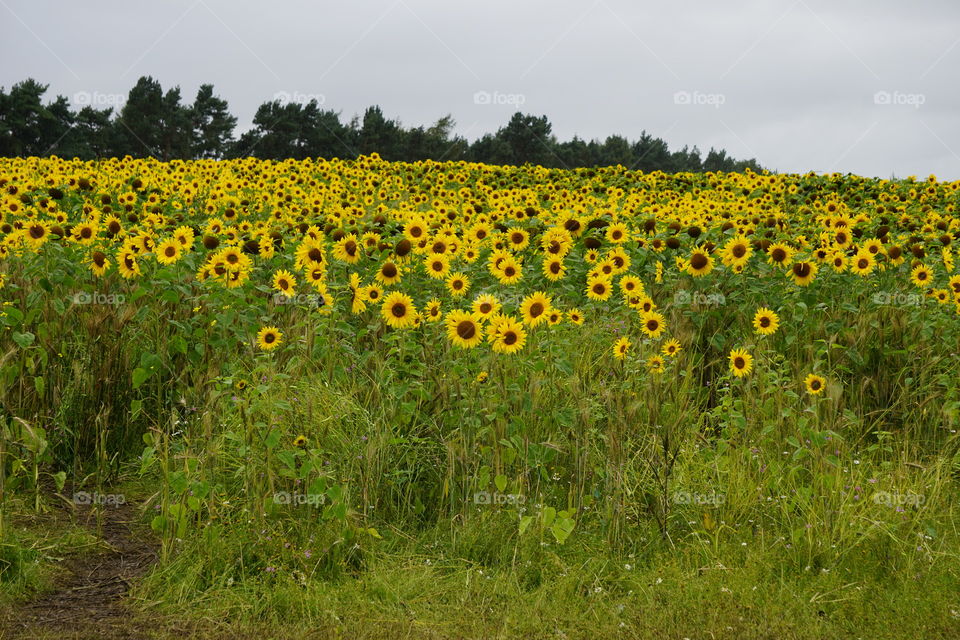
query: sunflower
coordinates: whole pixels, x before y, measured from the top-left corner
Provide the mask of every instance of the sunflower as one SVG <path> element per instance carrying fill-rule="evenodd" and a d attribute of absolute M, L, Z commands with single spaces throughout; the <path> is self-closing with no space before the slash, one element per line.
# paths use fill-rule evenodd
<path fill-rule="evenodd" d="M 751 372 L 753 364 L 753 356 L 745 350 L 735 349 L 730 352 L 729 359 L 731 372 L 737 377 L 743 377 L 747 375 Z"/>
<path fill-rule="evenodd" d="M 189 249 L 193 245 L 195 237 L 195 232 L 191 227 L 185 226 L 179 226 L 173 233 L 173 238 L 184 250 Z"/>
<path fill-rule="evenodd" d="M 453 310 L 447 314 L 445 319 L 448 338 L 457 346 L 464 349 L 476 347 L 483 340 L 483 330 L 479 314 L 469 312 L 461 310 Z"/>
<path fill-rule="evenodd" d="M 117 257 L 117 264 L 119 272 L 124 279 L 129 279 L 142 275 L 136 258 L 136 254 L 125 249 L 120 251 Z"/>
<path fill-rule="evenodd" d="M 819 394 L 823 391 L 826 381 L 823 377 L 811 373 L 806 376 L 804 383 L 808 394 L 813 395 Z"/>
<path fill-rule="evenodd" d="M 644 292 L 644 286 L 639 277 L 632 275 L 625 275 L 620 279 L 619 284 L 621 290 L 625 297 L 629 298 L 630 297 Z"/>
<path fill-rule="evenodd" d="M 760 307 L 755 314 L 752 323 L 757 334 L 762 335 L 771 335 L 775 333 L 779 326 L 779 317 L 775 312 L 765 307 Z"/>
<path fill-rule="evenodd" d="M 73 240 L 87 247 L 95 241 L 98 230 L 96 225 L 86 222 L 79 224 L 72 229 L 70 233 Z"/>
<path fill-rule="evenodd" d="M 771 264 L 776 266 L 785 267 L 789 265 L 793 254 L 793 249 L 786 245 L 780 243 L 770 244 L 767 249 L 768 261 Z"/>
<path fill-rule="evenodd" d="M 613 355 L 618 359 L 623 360 L 626 356 L 631 345 L 631 343 L 625 336 L 618 339 L 613 346 Z"/>
<path fill-rule="evenodd" d="M 542 271 L 545 277 L 549 280 L 554 281 L 558 281 L 564 278 L 566 273 L 566 268 L 562 258 L 552 257 L 544 259 Z"/>
<path fill-rule="evenodd" d="M 656 339 L 666 330 L 664 317 L 659 313 L 655 311 L 650 311 L 641 314 L 641 329 L 649 338 Z"/>
<path fill-rule="evenodd" d="M 426 273 L 432 278 L 440 280 L 444 279 L 449 275 L 450 269 L 450 258 L 444 254 L 429 254 L 423 262 Z"/>
<path fill-rule="evenodd" d="M 583 324 L 585 318 L 579 308 L 575 308 L 567 311 L 567 316 L 571 323 L 578 326 Z"/>
<path fill-rule="evenodd" d="M 585 292 L 590 300 L 603 301 L 609 299 L 612 293 L 612 287 L 608 278 L 593 278 L 588 280 Z"/>
<path fill-rule="evenodd" d="M 960 295 L 960 275 L 953 275 L 948 282 L 949 287 L 953 291 L 954 295 Z"/>
<path fill-rule="evenodd" d="M 333 255 L 335 259 L 350 264 L 355 264 L 360 260 L 362 253 L 360 245 L 356 235 L 351 233 L 340 239 L 334 246 Z"/>
<path fill-rule="evenodd" d="M 664 343 L 661 350 L 663 354 L 670 357 L 675 357 L 682 348 L 681 344 L 678 340 L 674 338 L 669 340 Z"/>
<path fill-rule="evenodd" d="M 365 289 L 366 300 L 373 303 L 378 303 L 382 299 L 383 295 L 383 290 L 379 286 L 375 285 L 366 286 Z"/>
<path fill-rule="evenodd" d="M 866 276 L 873 271 L 876 264 L 873 252 L 861 249 L 852 259 L 849 265 L 850 271 L 860 276 Z"/>
<path fill-rule="evenodd" d="M 425 222 L 420 218 L 412 218 L 404 227 L 404 234 L 411 242 L 415 242 L 423 238 L 427 232 L 427 227 Z"/>
<path fill-rule="evenodd" d="M 916 287 L 921 288 L 927 287 L 931 279 L 931 272 L 924 264 L 919 264 L 911 270 L 911 281 Z"/>
<path fill-rule="evenodd" d="M 446 285 L 452 297 L 461 297 L 465 295 L 470 286 L 470 280 L 463 273 L 456 273 L 449 276 L 446 281 Z"/>
<path fill-rule="evenodd" d="M 381 316 L 390 327 L 396 329 L 405 329 L 413 326 L 416 310 L 413 304 L 413 300 L 409 295 L 395 291 L 387 295 L 384 299 L 381 309 Z"/>
<path fill-rule="evenodd" d="M 619 244 L 625 242 L 629 239 L 629 230 L 626 224 L 622 223 L 615 223 L 608 226 L 606 232 L 606 238 L 610 243 Z"/>
<path fill-rule="evenodd" d="M 512 228 L 507 233 L 508 244 L 509 248 L 516 252 L 519 252 L 526 248 L 529 244 L 529 234 L 526 230 L 518 228 Z"/>
<path fill-rule="evenodd" d="M 104 252 L 97 250 L 91 252 L 89 259 L 89 267 L 96 277 L 102 277 L 106 272 L 110 266 L 110 262 Z"/>
<path fill-rule="evenodd" d="M 481 371 L 476 375 L 475 381 L 479 384 L 483 384 L 487 382 L 489 376 L 487 371 Z"/>
<path fill-rule="evenodd" d="M 275 273 L 272 282 L 273 288 L 287 297 L 293 297 L 295 292 L 296 280 L 292 274 L 285 270 L 280 269 Z"/>
<path fill-rule="evenodd" d="M 796 285 L 799 286 L 808 286 L 815 278 L 818 268 L 815 262 L 797 261 L 791 267 L 791 274 Z"/>
<path fill-rule="evenodd" d="M 168 265 L 176 263 L 180 258 L 182 249 L 182 245 L 174 239 L 169 239 L 162 242 L 156 249 L 156 258 L 158 262 L 164 265 Z"/>
<path fill-rule="evenodd" d="M 501 304 L 496 297 L 490 294 L 481 294 L 476 297 L 472 304 L 472 310 L 483 318 L 487 318 L 498 312 L 501 308 Z"/>
<path fill-rule="evenodd" d="M 377 280 L 386 286 L 390 286 L 399 283 L 402 275 L 402 270 L 393 260 L 387 260 L 380 268 L 375 276 Z"/>
<path fill-rule="evenodd" d="M 427 303 L 424 308 L 423 314 L 428 322 L 437 322 L 442 320 L 441 302 L 437 299 L 433 299 Z"/>
<path fill-rule="evenodd" d="M 930 295 L 935 299 L 941 304 L 945 304 L 950 302 L 952 297 L 950 291 L 946 289 L 935 289 Z"/>
<path fill-rule="evenodd" d="M 563 317 L 563 313 L 558 310 L 554 309 L 549 312 L 548 319 L 548 324 L 551 326 L 555 326 L 560 324 Z"/>
<path fill-rule="evenodd" d="M 694 249 L 687 263 L 687 272 L 694 277 L 701 277 L 710 273 L 713 268 L 713 260 L 707 252 L 701 249 Z"/>
<path fill-rule="evenodd" d="M 501 284 L 508 285 L 517 284 L 522 278 L 522 268 L 520 262 L 515 259 L 510 255 L 501 261 L 498 268 L 494 272 L 495 276 Z"/>
<path fill-rule="evenodd" d="M 521 304 L 520 311 L 524 323 L 532 327 L 534 327 L 548 320 L 548 314 L 552 307 L 552 303 L 551 298 L 541 291 L 538 291 L 524 298 Z"/>
<path fill-rule="evenodd" d="M 663 357 L 659 355 L 651 355 L 647 361 L 647 366 L 649 371 L 654 374 L 660 374 L 664 372 L 665 368 L 665 361 Z"/>
<path fill-rule="evenodd" d="M 835 272 L 840 273 L 844 272 L 847 268 L 847 260 L 845 255 L 842 252 L 838 251 L 831 255 L 830 262 Z"/>
<path fill-rule="evenodd" d="M 281 344 L 283 335 L 276 327 L 264 327 L 257 333 L 257 344 L 261 350 L 268 351 L 273 350 Z"/>
<path fill-rule="evenodd" d="M 33 220 L 24 226 L 24 237 L 31 249 L 36 251 L 50 238 L 50 226 L 44 222 L 39 220 Z"/>
<path fill-rule="evenodd" d="M 745 238 L 739 237 L 728 240 L 721 251 L 721 260 L 724 265 L 729 266 L 742 266 L 746 264 L 753 253 L 753 249 L 749 243 Z"/>
<path fill-rule="evenodd" d="M 303 448 L 307 443 L 307 437 L 301 434 L 296 437 L 293 441 L 293 445 L 298 448 Z"/>
<path fill-rule="evenodd" d="M 492 343 L 492 350 L 497 353 L 506 354 L 511 354 L 520 351 L 525 345 L 527 334 L 522 324 L 513 318 L 508 317 L 504 317 L 496 323 L 491 333 Z"/>

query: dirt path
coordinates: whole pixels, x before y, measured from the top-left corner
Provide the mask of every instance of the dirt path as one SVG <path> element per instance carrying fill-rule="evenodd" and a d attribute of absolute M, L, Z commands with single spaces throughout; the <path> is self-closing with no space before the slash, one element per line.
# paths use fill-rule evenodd
<path fill-rule="evenodd" d="M 136 508 L 129 504 L 103 507 L 102 537 L 110 549 L 93 554 L 81 554 L 64 559 L 65 574 L 55 590 L 20 605 L 0 620 L 0 638 L 43 638 L 72 639 L 103 638 L 109 640 L 151 638 L 148 629 L 134 623 L 123 601 L 133 582 L 144 575 L 157 559 L 155 546 L 138 533 Z M 78 507 L 79 522 L 95 533 L 97 526 L 96 513 L 89 506 Z"/>

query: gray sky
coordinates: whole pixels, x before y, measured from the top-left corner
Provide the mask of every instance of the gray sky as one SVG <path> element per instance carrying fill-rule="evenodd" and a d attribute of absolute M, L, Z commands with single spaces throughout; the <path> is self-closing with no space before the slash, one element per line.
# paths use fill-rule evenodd
<path fill-rule="evenodd" d="M 106 106 L 121 100 L 140 75 L 153 75 L 166 88 L 179 84 L 188 103 L 202 82 L 211 82 L 239 120 L 238 132 L 247 128 L 258 105 L 277 96 L 297 101 L 316 96 L 347 119 L 375 103 L 407 126 L 431 123 L 448 112 L 457 120 L 457 132 L 472 140 L 503 125 L 514 111 L 548 115 L 559 139 L 622 134 L 634 140 L 643 130 L 667 140 L 672 148 L 697 145 L 704 153 L 713 146 L 781 171 L 847 171 L 879 177 L 934 174 L 960 180 L 960 3 L 953 0 L 902 1 L 758 0 L 751 1 L 495 0 L 468 3 L 433 0 L 377 0 L 366 2 L 197 0 L 56 2 L 49 0 L 0 0 L 0 85 L 7 87 L 30 76 L 51 86 L 47 97 L 62 93 L 75 102 Z"/>

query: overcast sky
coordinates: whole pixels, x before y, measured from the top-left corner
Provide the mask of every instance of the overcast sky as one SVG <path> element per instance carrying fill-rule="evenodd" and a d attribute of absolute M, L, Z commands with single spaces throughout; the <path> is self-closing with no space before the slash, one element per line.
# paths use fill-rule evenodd
<path fill-rule="evenodd" d="M 883 177 L 932 174 L 960 180 L 960 2 L 953 0 L 900 1 L 774 0 L 735 1 L 525 0 L 466 2 L 431 0 L 377 0 L 362 2 L 197 0 L 56 2 L 49 0 L 0 0 L 0 85 L 6 87 L 30 76 L 50 85 L 49 97 L 62 93 L 76 103 L 104 106 L 117 102 L 142 75 L 152 75 L 165 89 L 178 84 L 189 102 L 202 82 L 212 83 L 239 119 L 239 131 L 247 129 L 258 105 L 276 96 L 297 101 L 316 97 L 347 120 L 373 103 L 407 126 L 431 123 L 448 112 L 457 120 L 457 132 L 472 140 L 503 125 L 514 111 L 548 115 L 559 138 L 602 138 L 616 133 L 635 139 L 645 130 L 668 141 L 671 147 L 723 148 L 737 158 L 755 157 L 762 165 L 781 171 L 842 171 Z"/>

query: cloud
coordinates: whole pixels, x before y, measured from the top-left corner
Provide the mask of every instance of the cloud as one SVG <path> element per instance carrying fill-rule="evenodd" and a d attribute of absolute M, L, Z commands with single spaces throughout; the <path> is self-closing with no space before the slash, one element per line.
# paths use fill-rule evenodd
<path fill-rule="evenodd" d="M 643 130 L 663 137 L 673 146 L 723 147 L 736 157 L 755 157 L 763 164 L 783 171 L 832 170 L 882 176 L 935 173 L 945 178 L 960 179 L 960 121 L 951 117 L 960 105 L 960 91 L 951 73 L 960 59 L 960 5 L 944 0 L 911 6 L 891 0 L 862 4 L 809 0 L 656 3 L 613 0 L 452 3 L 435 0 L 387 0 L 350 4 L 297 0 L 269 5 L 218 0 L 184 0 L 144 5 L 108 0 L 93 5 L 35 0 L 5 0 L 5 33 L 0 49 L 5 61 L 0 81 L 6 87 L 29 76 L 51 84 L 51 94 L 125 93 L 140 75 L 152 75 L 166 87 L 180 85 L 188 99 L 202 82 L 212 82 L 246 128 L 259 104 L 279 92 L 324 95 L 326 108 L 338 109 L 348 118 L 375 103 L 407 125 L 428 124 L 449 112 L 457 121 L 458 132 L 472 139 L 504 124 L 515 109 L 549 116 L 559 137 L 639 136 Z M 473 99 L 477 91 L 514 98 L 482 104 Z M 686 104 L 674 100 L 679 91 L 692 96 Z M 879 91 L 892 95 L 888 103 L 874 99 Z"/>

